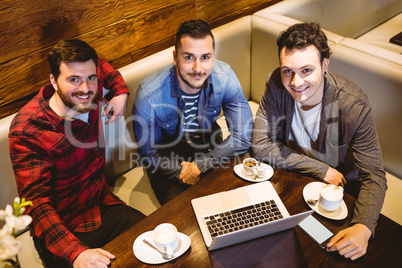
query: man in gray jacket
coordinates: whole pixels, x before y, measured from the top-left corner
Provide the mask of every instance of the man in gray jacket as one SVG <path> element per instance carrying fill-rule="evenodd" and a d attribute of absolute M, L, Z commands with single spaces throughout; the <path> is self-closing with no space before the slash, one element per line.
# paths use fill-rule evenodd
<path fill-rule="evenodd" d="M 256 117 L 252 142 L 252 149 L 255 157 L 278 167 L 316 178 L 325 182 L 345 187 L 345 191 L 357 198 L 352 221 L 350 227 L 337 233 L 327 245 L 327 251 L 337 251 L 346 258 L 357 259 L 366 253 L 369 238 L 374 236 L 374 232 L 387 188 L 385 174 L 382 161 L 382 155 L 368 98 L 362 90 L 346 79 L 328 71 L 330 51 L 325 34 L 317 23 L 301 23 L 289 27 L 277 40 L 280 65 L 270 76 Z"/>

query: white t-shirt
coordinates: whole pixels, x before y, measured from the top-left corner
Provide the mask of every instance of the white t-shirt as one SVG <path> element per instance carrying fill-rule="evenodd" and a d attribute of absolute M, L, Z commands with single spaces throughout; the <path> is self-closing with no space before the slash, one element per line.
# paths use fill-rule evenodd
<path fill-rule="evenodd" d="M 314 107 L 306 111 L 301 108 L 301 104 L 295 101 L 295 111 L 293 117 L 291 128 L 289 135 L 289 139 L 290 147 L 295 149 L 302 150 L 307 156 L 312 156 L 311 151 L 312 150 L 318 151 L 318 145 L 317 141 L 318 137 L 320 124 L 322 103 L 320 103 Z"/>

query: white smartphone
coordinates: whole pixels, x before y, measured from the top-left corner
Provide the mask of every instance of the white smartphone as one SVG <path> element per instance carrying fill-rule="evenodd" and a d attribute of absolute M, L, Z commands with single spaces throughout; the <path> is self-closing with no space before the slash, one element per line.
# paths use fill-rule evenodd
<path fill-rule="evenodd" d="M 321 248 L 325 248 L 330 239 L 335 235 L 329 230 L 321 223 L 311 215 L 310 215 L 298 224 L 299 228 L 303 230 L 308 236 L 318 244 Z"/>

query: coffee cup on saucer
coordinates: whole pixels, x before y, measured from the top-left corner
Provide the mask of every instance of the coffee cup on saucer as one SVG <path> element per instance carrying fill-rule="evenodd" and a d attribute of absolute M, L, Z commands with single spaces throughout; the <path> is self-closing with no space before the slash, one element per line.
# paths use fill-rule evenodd
<path fill-rule="evenodd" d="M 154 229 L 154 241 L 155 245 L 160 252 L 166 254 L 168 258 L 172 257 L 175 249 L 177 248 L 178 244 L 178 234 L 177 230 L 175 226 L 169 223 L 163 223 L 159 225 Z"/>
<path fill-rule="evenodd" d="M 249 176 L 253 176 L 257 175 L 257 171 L 256 170 L 259 165 L 259 162 L 254 158 L 245 158 L 243 162 L 243 168 L 244 174 Z"/>
<path fill-rule="evenodd" d="M 337 210 L 340 206 L 342 202 L 344 192 L 342 187 L 329 184 L 324 186 L 323 186 L 320 191 L 319 204 L 320 207 L 325 210 L 329 212 L 331 212 Z"/>

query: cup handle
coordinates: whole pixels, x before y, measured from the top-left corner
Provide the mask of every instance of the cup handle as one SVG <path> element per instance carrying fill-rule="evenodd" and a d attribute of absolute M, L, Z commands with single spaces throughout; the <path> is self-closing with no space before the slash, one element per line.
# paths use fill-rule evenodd
<path fill-rule="evenodd" d="M 166 246 L 168 247 L 165 247 L 165 250 L 166 254 L 169 258 L 173 256 L 173 250 L 170 246 Z"/>

